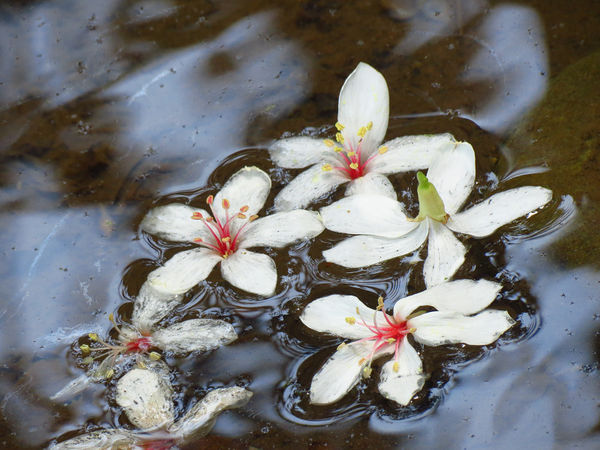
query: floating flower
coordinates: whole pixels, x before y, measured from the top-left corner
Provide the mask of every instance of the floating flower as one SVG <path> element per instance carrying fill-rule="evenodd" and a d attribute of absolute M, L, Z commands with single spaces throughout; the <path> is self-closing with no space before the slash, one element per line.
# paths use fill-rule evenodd
<path fill-rule="evenodd" d="M 433 161 L 426 176 L 418 172 L 419 215 L 414 219 L 408 218 L 405 214 L 401 203 L 384 196 L 358 195 L 346 198 L 320 210 L 325 227 L 336 232 L 361 235 L 346 239 L 323 253 L 326 260 L 346 267 L 363 267 L 404 255 L 420 247 L 429 236 L 428 251 L 423 270 L 426 286 L 429 287 L 450 279 L 463 263 L 466 248 L 452 233 L 456 232 L 476 237 L 483 237 L 491 234 L 498 228 L 545 205 L 552 198 L 552 190 L 536 186 L 526 186 L 498 193 L 462 212 L 458 212 L 473 188 L 475 176 L 475 158 L 473 149 L 470 144 L 463 142 L 442 153 Z"/>
<path fill-rule="evenodd" d="M 179 294 L 185 292 L 208 276 L 216 264 L 220 262 L 222 277 L 238 289 L 268 297 L 274 293 L 277 281 L 275 262 L 267 255 L 251 252 L 248 248 L 260 246 L 283 247 L 297 240 L 314 237 L 322 232 L 324 228 L 317 213 L 304 210 L 296 210 L 278 213 L 258 219 L 257 213 L 263 206 L 270 191 L 271 181 L 266 173 L 255 167 L 246 167 L 234 174 L 215 197 L 209 196 L 206 201 L 212 213 L 181 204 L 171 204 L 155 208 L 148 213 L 141 223 L 142 230 L 170 241 L 196 243 L 200 247 L 178 253 L 161 267 L 150 274 L 148 280 L 152 287 L 167 294 Z"/>
<path fill-rule="evenodd" d="M 211 430 L 218 415 L 224 410 L 244 406 L 252 396 L 252 392 L 240 387 L 219 388 L 211 391 L 197 403 L 179 420 L 175 422 L 175 413 L 172 398 L 173 393 L 166 368 L 148 364 L 148 366 L 132 369 L 117 382 L 116 402 L 124 411 L 131 423 L 141 430 L 132 431 L 121 428 L 97 430 L 50 446 L 50 449 L 94 449 L 123 448 L 170 449 L 207 434 Z"/>
<path fill-rule="evenodd" d="M 72 396 L 85 389 L 90 382 L 100 382 L 110 378 L 114 375 L 116 366 L 130 358 L 138 360 L 147 355 L 154 360 L 160 359 L 161 355 L 152 349 L 159 349 L 177 355 L 183 355 L 196 351 L 206 352 L 228 344 L 237 339 L 237 335 L 232 325 L 222 320 L 212 319 L 192 319 L 177 323 L 168 327 L 155 330 L 141 329 L 125 325 L 120 327 L 115 322 L 112 313 L 109 318 L 118 332 L 118 336 L 116 344 L 102 339 L 95 333 L 88 334 L 90 344 L 81 344 L 80 349 L 85 356 L 82 362 L 91 366 L 95 361 L 102 360 L 99 364 L 91 369 L 85 374 L 77 378 L 51 397 L 52 401 Z"/>
<path fill-rule="evenodd" d="M 330 192 L 342 183 L 350 182 L 345 195 L 364 193 L 377 193 L 396 199 L 396 193 L 386 175 L 429 167 L 431 161 L 438 153 L 453 146 L 456 140 L 449 134 L 407 136 L 394 139 L 381 145 L 387 131 L 389 111 L 389 94 L 385 79 L 377 70 L 361 62 L 349 76 L 340 90 L 336 141 L 328 139 L 322 140 L 309 137 L 294 137 L 280 140 L 274 143 L 269 150 L 272 159 L 280 167 L 296 169 L 312 166 L 289 183 L 275 198 L 276 210 L 288 210 L 305 207 L 319 197 Z"/>
<path fill-rule="evenodd" d="M 356 340 L 348 344 L 343 343 L 313 378 L 310 390 L 310 402 L 317 404 L 328 404 L 337 401 L 353 388 L 362 376 L 368 378 L 371 373 L 371 364 L 373 360 L 386 355 L 394 355 L 392 359 L 383 365 L 378 389 L 383 396 L 402 405 L 408 404 L 416 392 L 422 389 L 425 378 L 420 357 L 408 340 L 408 334 L 423 345 L 436 346 L 455 343 L 465 343 L 471 345 L 487 345 L 492 343 L 515 323 L 506 311 L 494 310 L 483 311 L 495 298 L 502 286 L 497 283 L 487 281 L 458 280 L 439 285 L 417 294 L 406 297 L 396 302 L 392 317 L 383 311 L 383 299 L 379 298 L 378 310 L 369 309 L 356 296 L 342 295 L 332 295 L 312 301 L 302 313 L 300 319 L 305 325 L 314 330 Z M 426 312 L 417 310 L 425 306 L 434 307 L 438 311 Z"/>

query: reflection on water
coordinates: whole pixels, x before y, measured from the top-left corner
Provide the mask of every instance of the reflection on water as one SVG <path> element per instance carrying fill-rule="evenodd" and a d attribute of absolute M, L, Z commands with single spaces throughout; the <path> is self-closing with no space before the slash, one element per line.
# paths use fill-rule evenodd
<path fill-rule="evenodd" d="M 0 7 L 0 187 L 4 300 L 0 306 L 2 446 L 36 448 L 65 433 L 77 433 L 87 426 L 113 426 L 125 422 L 106 393 L 112 386 L 95 385 L 66 405 L 55 405 L 47 398 L 83 370 L 75 366 L 69 347 L 88 331 L 107 332 L 109 311 L 126 315 L 144 277 L 170 249 L 156 249 L 135 232 L 150 204 L 165 195 L 180 199 L 200 193 L 207 184 L 221 183 L 238 167 L 251 160 L 265 168 L 281 186 L 289 175 L 273 168 L 262 148 L 285 133 L 309 132 L 335 122 L 337 94 L 342 81 L 361 59 L 382 70 L 390 86 L 392 117 L 388 139 L 404 134 L 448 131 L 472 143 L 477 151 L 480 192 L 525 184 L 551 184 L 557 195 L 549 211 L 504 229 L 507 252 L 491 238 L 470 251 L 485 256 L 462 274 L 500 279 L 508 288 L 502 304 L 519 316 L 522 327 L 493 350 L 475 354 L 481 360 L 463 368 L 462 348 L 454 349 L 455 357 L 411 411 L 373 402 L 374 392 L 362 386 L 359 399 L 346 399 L 339 411 L 307 409 L 302 397 L 316 366 L 327 357 L 297 323 L 297 314 L 308 301 L 330 292 L 332 281 L 347 293 L 398 296 L 421 289 L 411 272 L 415 258 L 361 272 L 341 272 L 322 263 L 319 251 L 301 244 L 273 255 L 282 262 L 277 296 L 260 301 L 222 287 L 212 277 L 187 296 L 175 315 L 182 318 L 203 311 L 231 317 L 240 335 L 239 343 L 196 358 L 169 361 L 180 377 L 177 403 L 181 409 L 212 387 L 247 382 L 256 394 L 245 410 L 226 413 L 200 445 L 238 448 L 322 445 L 337 448 L 509 447 L 598 446 L 598 256 L 564 262 L 565 249 L 554 244 L 573 226 L 596 226 L 588 212 L 598 207 L 593 148 L 586 153 L 587 162 L 572 170 L 563 141 L 547 155 L 511 147 L 499 149 L 526 112 L 546 101 L 545 92 L 562 70 L 599 47 L 600 15 L 590 15 L 594 1 L 576 6 L 538 1 L 422 0 L 363 2 L 315 1 L 190 2 L 173 0 L 84 2 L 64 1 L 9 1 Z M 554 184 L 553 179 L 574 173 L 589 180 L 589 196 L 572 180 Z M 409 183 L 397 176 L 393 181 L 410 201 Z M 553 122 L 542 134 L 551 143 L 557 125 Z M 339 238 L 324 233 L 321 247 Z M 535 129 L 549 122 L 542 113 Z"/>

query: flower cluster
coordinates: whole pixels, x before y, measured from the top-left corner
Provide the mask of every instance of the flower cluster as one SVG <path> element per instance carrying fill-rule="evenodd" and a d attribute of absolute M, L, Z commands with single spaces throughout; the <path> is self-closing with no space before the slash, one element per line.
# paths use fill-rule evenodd
<path fill-rule="evenodd" d="M 489 308 L 501 293 L 501 284 L 486 280 L 451 280 L 464 262 L 468 250 L 462 241 L 468 236 L 479 238 L 491 235 L 502 226 L 549 203 L 553 192 L 537 185 L 521 187 L 494 194 L 463 209 L 475 186 L 475 153 L 470 143 L 457 141 L 449 134 L 398 137 L 384 143 L 389 118 L 389 93 L 384 77 L 367 64 L 360 63 L 341 88 L 335 138 L 293 137 L 277 141 L 268 149 L 274 164 L 287 169 L 308 168 L 279 191 L 273 201 L 274 214 L 263 214 L 271 189 L 270 175 L 256 167 L 245 167 L 232 175 L 217 193 L 187 203 L 171 203 L 154 207 L 143 218 L 139 229 L 153 238 L 181 244 L 181 249 L 149 274 L 136 299 L 129 323 L 118 324 L 110 314 L 114 337 L 101 338 L 92 332 L 79 347 L 80 360 L 91 367 L 86 374 L 73 381 L 52 398 L 59 399 L 79 392 L 87 383 L 113 377 L 119 368 L 115 399 L 135 429 L 100 429 L 54 445 L 54 448 L 93 448 L 119 445 L 165 448 L 188 441 L 193 436 L 208 432 L 220 411 L 244 405 L 253 394 L 240 386 L 213 390 L 177 420 L 173 404 L 169 369 L 160 354 L 180 356 L 213 350 L 238 339 L 234 326 L 223 320 L 202 318 L 190 319 L 162 326 L 162 322 L 189 291 L 209 276 L 220 262 L 220 276 L 234 288 L 256 296 L 271 296 L 277 291 L 278 277 L 274 260 L 266 254 L 250 251 L 256 247 L 282 248 L 298 241 L 313 239 L 326 229 L 351 236 L 322 252 L 325 261 L 349 268 L 365 267 L 414 252 L 428 240 L 427 255 L 421 272 L 427 289 L 395 301 L 391 315 L 386 312 L 382 296 L 373 310 L 355 296 L 335 294 L 310 301 L 298 318 L 310 330 L 343 338 L 337 349 L 312 378 L 309 401 L 315 404 L 330 404 L 343 398 L 363 378 L 371 377 L 373 360 L 386 356 L 390 358 L 381 368 L 378 389 L 384 397 L 404 406 L 425 386 L 426 371 L 420 355 L 427 347 L 460 343 L 476 346 L 491 345 L 516 322 L 506 310 Z M 417 217 L 408 217 L 388 175 L 416 171 Z M 314 211 L 304 209 L 348 182 L 344 198 Z"/>

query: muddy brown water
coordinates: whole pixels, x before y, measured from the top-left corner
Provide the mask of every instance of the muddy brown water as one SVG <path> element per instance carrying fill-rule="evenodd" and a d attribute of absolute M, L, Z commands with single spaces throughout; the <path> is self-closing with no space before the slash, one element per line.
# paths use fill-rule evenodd
<path fill-rule="evenodd" d="M 221 282 L 217 271 L 190 292 L 165 323 L 187 317 L 220 317 L 233 322 L 241 338 L 235 343 L 207 354 L 167 359 L 176 374 L 176 404 L 180 411 L 212 387 L 237 384 L 250 387 L 256 395 L 245 408 L 222 414 L 210 435 L 189 444 L 189 448 L 576 448 L 600 447 L 600 293 L 600 250 L 597 226 L 600 216 L 600 97 L 597 86 L 600 63 L 600 6 L 597 1 L 488 1 L 484 0 L 278 1 L 9 1 L 0 4 L 0 202 L 2 300 L 0 304 L 1 379 L 0 444 L 5 448 L 38 448 L 97 427 L 131 426 L 112 398 L 113 382 L 95 385 L 68 402 L 54 403 L 48 397 L 83 371 L 73 350 L 88 332 L 108 333 L 110 312 L 127 322 L 134 296 L 148 273 L 183 247 L 140 234 L 138 223 L 151 206 L 175 200 L 199 204 L 242 165 L 257 165 L 270 173 L 275 187 L 263 213 L 271 208 L 273 196 L 296 172 L 275 168 L 265 151 L 271 141 L 285 135 L 332 136 L 340 85 L 360 60 L 382 71 L 390 88 L 390 122 L 387 139 L 407 134 L 448 132 L 473 144 L 477 157 L 477 188 L 468 201 L 473 203 L 494 191 L 531 183 L 553 188 L 554 201 L 538 214 L 506 226 L 488 238 L 468 241 L 467 262 L 456 276 L 496 279 L 505 286 L 494 307 L 507 309 L 520 322 L 493 345 L 483 348 L 457 345 L 423 351 L 428 381 L 409 407 L 400 408 L 377 394 L 376 377 L 362 383 L 334 406 L 311 406 L 306 399 L 311 377 L 340 341 L 311 333 L 298 322 L 298 314 L 310 300 L 332 293 L 354 293 L 373 306 L 382 293 L 389 308 L 396 299 L 424 288 L 418 265 L 398 260 L 361 270 L 346 270 L 324 263 L 320 252 L 342 237 L 326 231 L 312 243 L 300 243 L 283 250 L 266 249 L 276 261 L 279 275 L 277 294 L 265 299 L 240 292 Z M 391 177 L 406 204 L 415 201 L 414 173 Z M 324 205 L 343 194 L 340 190 L 315 206 Z"/>

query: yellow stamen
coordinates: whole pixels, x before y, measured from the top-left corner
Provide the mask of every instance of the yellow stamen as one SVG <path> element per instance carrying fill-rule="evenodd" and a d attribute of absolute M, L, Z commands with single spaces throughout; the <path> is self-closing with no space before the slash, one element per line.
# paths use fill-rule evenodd
<path fill-rule="evenodd" d="M 344 131 L 342 130 L 346 127 L 344 126 L 339 122 L 336 122 L 335 126 L 338 131 Z"/>
<path fill-rule="evenodd" d="M 337 134 L 336 132 L 336 137 L 337 143 L 338 141 L 341 145 L 342 144 L 344 143 L 344 139 L 343 135 L 339 132 Z"/>
<path fill-rule="evenodd" d="M 409 331 L 408 329 L 409 333 L 414 334 L 416 332 L 416 328 L 412 327 L 414 328 L 410 328 Z"/>
<path fill-rule="evenodd" d="M 384 304 L 383 297 L 379 296 L 381 297 L 378 297 L 378 305 L 376 309 L 379 310 L 383 310 Z"/>
<path fill-rule="evenodd" d="M 386 146 L 381 146 L 378 150 L 379 154 L 383 154 L 387 152 L 388 151 L 388 147 Z"/>
<path fill-rule="evenodd" d="M 229 243 L 231 241 L 231 237 L 227 236 L 228 237 L 224 237 L 221 239 L 223 243 Z"/>
<path fill-rule="evenodd" d="M 394 372 L 398 372 L 399 370 L 399 364 L 396 360 L 396 362 L 394 362 L 393 366 L 393 370 Z"/>
<path fill-rule="evenodd" d="M 80 346 L 80 350 L 85 354 L 90 353 L 90 349 L 89 345 L 85 344 L 84 344 Z"/>
<path fill-rule="evenodd" d="M 260 216 L 257 215 L 253 215 L 249 217 L 248 221 L 251 222 L 255 220 Z"/>
<path fill-rule="evenodd" d="M 214 198 L 214 196 L 213 195 L 209 195 L 206 200 L 206 203 L 210 205 L 212 205 Z"/>
<path fill-rule="evenodd" d="M 366 127 L 362 127 L 360 128 L 359 129 L 357 135 L 360 137 L 364 137 L 368 131 Z"/>
<path fill-rule="evenodd" d="M 388 344 L 391 344 L 395 342 L 397 340 L 394 338 L 389 338 L 386 340 Z"/>
<path fill-rule="evenodd" d="M 114 370 L 111 368 L 112 369 L 108 369 L 105 373 L 105 377 L 106 379 L 110 379 L 114 374 Z"/>
<path fill-rule="evenodd" d="M 369 132 L 371 130 L 373 126 L 373 122 L 371 120 L 367 125 L 367 127 L 366 127 Z"/>
<path fill-rule="evenodd" d="M 355 170 L 358 169 L 359 165 L 356 163 L 351 163 L 349 166 L 350 168 Z"/>
<path fill-rule="evenodd" d="M 88 336 L 90 340 L 94 341 L 98 341 L 99 339 L 97 334 L 95 333 L 89 333 Z"/>
<path fill-rule="evenodd" d="M 246 215 L 245 215 L 241 213 L 240 213 L 236 216 L 240 219 L 245 219 L 247 218 Z"/>
<path fill-rule="evenodd" d="M 356 319 L 353 317 L 346 317 L 345 320 L 348 324 L 353 325 L 356 323 Z"/>
<path fill-rule="evenodd" d="M 138 360 L 137 362 L 137 366 L 140 368 L 144 369 L 148 367 L 146 365 L 142 360 Z"/>
<path fill-rule="evenodd" d="M 343 148 L 336 146 L 334 149 L 335 152 L 338 153 L 342 152 L 343 150 Z"/>
<path fill-rule="evenodd" d="M 349 152 L 346 154 L 350 157 L 352 157 L 356 155 L 356 152 Z"/>
<path fill-rule="evenodd" d="M 240 210 L 241 213 L 245 213 L 249 210 L 249 206 L 247 205 L 245 205 L 241 207 Z"/>
<path fill-rule="evenodd" d="M 322 166 L 322 170 L 326 172 L 330 171 L 332 170 L 332 166 L 329 164 L 325 164 Z"/>
<path fill-rule="evenodd" d="M 345 343 L 341 343 L 337 348 L 338 351 L 345 347 L 347 344 Z"/>
<path fill-rule="evenodd" d="M 333 147 L 335 144 L 333 140 L 329 139 L 324 139 L 324 144 L 329 147 Z"/>
<path fill-rule="evenodd" d="M 199 238 L 194 238 L 193 241 L 197 243 L 199 243 L 203 242 L 203 239 L 198 237 Z"/>
<path fill-rule="evenodd" d="M 362 365 L 366 360 L 366 358 L 362 357 L 364 358 L 362 358 L 358 361 L 358 365 Z"/>
<path fill-rule="evenodd" d="M 227 199 L 223 199 L 222 201 L 222 205 L 223 209 L 229 209 L 230 205 L 230 203 Z"/>
<path fill-rule="evenodd" d="M 365 378 L 369 378 L 372 372 L 372 368 L 368 366 L 363 369 L 363 377 Z"/>
<path fill-rule="evenodd" d="M 154 351 L 153 351 L 149 353 L 149 358 L 154 361 L 157 361 L 161 359 L 161 355 L 158 353 Z"/>
<path fill-rule="evenodd" d="M 202 220 L 203 217 L 201 213 L 199 212 L 194 212 L 191 218 L 195 220 Z"/>

